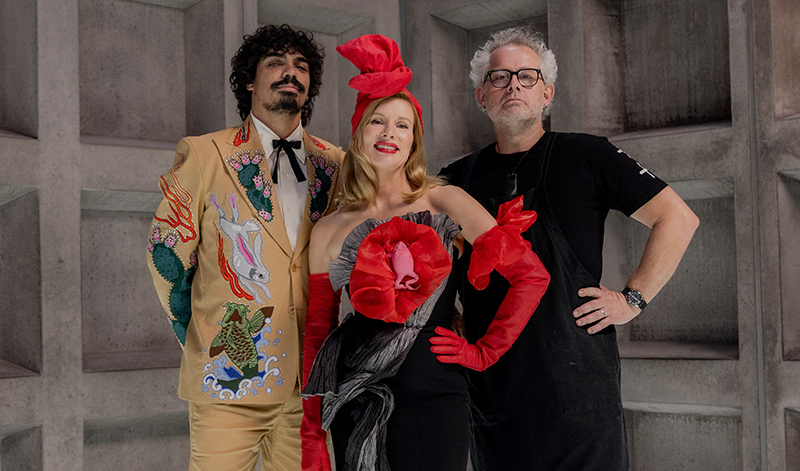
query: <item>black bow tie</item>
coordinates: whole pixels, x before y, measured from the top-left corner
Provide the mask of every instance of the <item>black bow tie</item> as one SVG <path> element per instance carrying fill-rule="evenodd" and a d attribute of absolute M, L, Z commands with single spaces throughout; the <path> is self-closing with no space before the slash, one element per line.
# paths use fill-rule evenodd
<path fill-rule="evenodd" d="M 278 172 L 280 157 L 280 151 L 283 150 L 290 162 L 293 171 L 298 182 L 306 181 L 306 177 L 303 172 L 298 161 L 295 153 L 293 149 L 300 149 L 301 145 L 301 141 L 288 141 L 284 139 L 274 139 L 272 142 L 273 148 L 278 150 L 278 154 L 276 156 L 275 164 L 272 170 L 272 179 L 274 183 L 278 184 Z"/>

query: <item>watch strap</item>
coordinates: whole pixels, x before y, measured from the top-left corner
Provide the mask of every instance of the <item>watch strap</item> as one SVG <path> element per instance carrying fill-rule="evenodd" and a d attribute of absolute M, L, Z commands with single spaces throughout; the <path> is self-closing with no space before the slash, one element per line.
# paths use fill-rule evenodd
<path fill-rule="evenodd" d="M 627 287 L 625 287 L 621 292 L 625 297 L 628 304 L 635 306 L 642 310 L 647 306 L 647 302 L 645 302 L 643 297 L 640 291 Z"/>

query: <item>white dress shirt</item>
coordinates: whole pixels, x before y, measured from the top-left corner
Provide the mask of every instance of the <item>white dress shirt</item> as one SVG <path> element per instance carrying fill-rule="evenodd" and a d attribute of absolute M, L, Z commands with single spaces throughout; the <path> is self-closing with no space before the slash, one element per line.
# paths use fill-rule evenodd
<path fill-rule="evenodd" d="M 308 184 L 308 181 L 298 182 L 291 165 L 285 152 L 281 151 L 280 159 L 284 159 L 280 164 L 278 170 L 278 183 L 272 182 L 285 225 L 286 232 L 293 250 L 295 249 L 305 207 Z M 278 152 L 272 148 L 272 141 L 280 138 L 266 125 L 255 117 L 251 115 L 260 139 L 266 151 L 272 149 L 267 160 L 270 170 L 275 168 Z M 285 139 L 288 141 L 299 140 L 301 144 L 300 148 L 295 150 L 296 156 L 304 175 L 308 177 L 306 167 L 306 152 L 303 140 L 303 129 L 301 124 Z"/>

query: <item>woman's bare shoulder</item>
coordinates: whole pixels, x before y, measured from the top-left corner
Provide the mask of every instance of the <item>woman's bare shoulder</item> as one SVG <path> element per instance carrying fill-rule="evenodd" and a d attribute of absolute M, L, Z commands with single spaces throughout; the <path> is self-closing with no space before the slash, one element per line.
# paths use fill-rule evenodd
<path fill-rule="evenodd" d="M 431 204 L 437 212 L 442 212 L 451 213 L 456 212 L 466 204 L 474 201 L 462 188 L 451 185 L 432 187 L 428 192 Z"/>

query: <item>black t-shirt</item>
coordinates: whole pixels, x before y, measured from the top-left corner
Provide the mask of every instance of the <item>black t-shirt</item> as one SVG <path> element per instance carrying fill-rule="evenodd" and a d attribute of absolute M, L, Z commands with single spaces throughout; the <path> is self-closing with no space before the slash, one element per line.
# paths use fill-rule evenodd
<path fill-rule="evenodd" d="M 604 138 L 586 134 L 559 133 L 554 143 L 544 182 L 545 191 L 556 219 L 567 241 L 584 267 L 599 281 L 602 273 L 602 251 L 605 219 L 610 209 L 619 210 L 628 217 L 668 185 Z M 497 198 L 503 194 L 506 178 L 516 166 L 518 195 L 536 185 L 539 162 L 545 149 L 543 137 L 529 151 L 512 154 L 498 154 L 494 142 L 482 150 L 474 168 L 468 191 L 475 199 Z M 466 159 L 462 158 L 442 169 L 440 175 L 446 177 L 451 184 L 463 186 L 461 181 Z"/>

